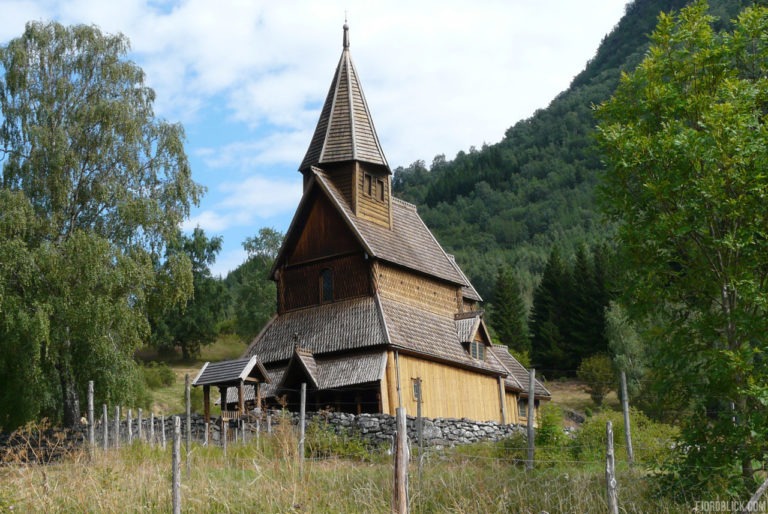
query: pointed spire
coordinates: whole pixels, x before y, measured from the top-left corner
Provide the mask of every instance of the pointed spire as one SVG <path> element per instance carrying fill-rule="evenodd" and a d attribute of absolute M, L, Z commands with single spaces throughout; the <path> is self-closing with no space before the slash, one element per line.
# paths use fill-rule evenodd
<path fill-rule="evenodd" d="M 383 166 L 389 171 L 389 167 L 380 145 L 355 67 L 352 61 L 349 50 L 349 28 L 346 22 L 343 27 L 343 50 L 311 142 L 299 169 L 301 172 L 308 170 L 310 166 L 355 160 Z"/>

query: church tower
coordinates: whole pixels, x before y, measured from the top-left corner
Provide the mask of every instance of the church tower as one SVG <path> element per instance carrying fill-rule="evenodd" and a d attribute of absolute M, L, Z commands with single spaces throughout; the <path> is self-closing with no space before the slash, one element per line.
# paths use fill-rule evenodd
<path fill-rule="evenodd" d="M 311 142 L 299 169 L 304 176 L 304 187 L 308 184 L 313 166 L 323 170 L 347 200 L 355 216 L 362 218 L 391 229 L 392 223 L 391 171 L 382 150 L 349 48 L 349 28 L 345 22 L 343 29 L 343 49 Z"/>

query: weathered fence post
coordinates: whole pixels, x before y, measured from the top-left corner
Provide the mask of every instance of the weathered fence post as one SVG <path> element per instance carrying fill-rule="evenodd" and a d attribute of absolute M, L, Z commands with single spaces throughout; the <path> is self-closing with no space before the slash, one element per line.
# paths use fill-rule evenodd
<path fill-rule="evenodd" d="M 534 430 L 535 412 L 535 369 L 531 368 L 529 372 L 528 403 L 527 414 L 527 440 L 528 446 L 526 466 L 526 470 L 532 470 L 534 467 L 535 449 L 535 434 Z"/>
<path fill-rule="evenodd" d="M 298 453 L 300 465 L 300 473 L 303 473 L 305 442 L 305 428 L 306 406 L 306 383 L 302 382 L 301 386 L 300 405 L 299 434 L 300 432 Z"/>
<path fill-rule="evenodd" d="M 613 443 L 613 429 L 611 421 L 607 421 L 606 426 L 607 445 L 606 450 L 606 474 L 607 496 L 609 511 L 610 514 L 618 514 L 618 502 L 616 489 L 617 485 L 615 474 L 614 441 Z"/>
<path fill-rule="evenodd" d="M 408 464 L 409 460 L 407 440 L 407 430 L 406 413 L 404 407 L 398 407 L 396 410 L 396 429 L 395 442 L 393 496 L 392 511 L 399 514 L 408 512 Z"/>
<path fill-rule="evenodd" d="M 186 415 L 185 448 L 186 454 L 185 458 L 187 478 L 190 479 L 191 469 L 190 457 L 191 451 L 191 403 L 190 380 L 190 376 L 187 372 L 185 375 L 185 393 Z"/>
<path fill-rule="evenodd" d="M 165 423 L 165 419 L 164 415 L 161 415 L 161 437 L 162 449 L 165 450 L 166 448 L 166 434 Z"/>
<path fill-rule="evenodd" d="M 128 442 L 129 446 L 131 444 L 133 439 L 132 420 L 132 409 L 129 408 L 127 412 L 127 426 L 128 438 Z"/>
<path fill-rule="evenodd" d="M 181 472 L 180 468 L 181 464 L 181 421 L 179 416 L 174 416 L 174 430 L 172 454 L 172 494 L 173 514 L 181 514 Z"/>
<path fill-rule="evenodd" d="M 108 448 L 108 409 L 106 404 L 103 404 L 103 411 L 102 415 L 103 419 L 103 449 L 106 451 Z"/>
<path fill-rule="evenodd" d="M 626 373 L 621 370 L 621 384 L 622 406 L 625 431 L 625 438 L 629 465 L 633 467 L 634 461 L 634 456 L 631 435 L 629 407 L 626 378 Z"/>
<path fill-rule="evenodd" d="M 115 419 L 114 426 L 115 444 L 115 448 L 120 448 L 120 409 L 119 405 L 115 405 Z"/>
<path fill-rule="evenodd" d="M 94 397 L 94 381 L 88 381 L 88 411 L 87 415 L 88 429 L 89 453 L 92 455 L 95 444 L 95 440 Z"/>
<path fill-rule="evenodd" d="M 138 423 L 137 432 L 137 436 L 139 440 L 143 442 L 143 415 L 142 417 L 143 412 L 142 408 L 138 408 L 137 419 L 137 425 Z"/>
<path fill-rule="evenodd" d="M 150 428 L 149 435 L 150 444 L 153 448 L 155 445 L 155 435 L 154 431 L 155 427 L 155 419 L 154 412 L 150 412 L 150 425 L 149 430 Z"/>
<path fill-rule="evenodd" d="M 228 422 L 226 421 L 222 418 L 221 426 L 221 430 L 220 437 L 222 438 L 223 452 L 225 458 L 226 460 L 227 454 L 227 436 Z"/>
<path fill-rule="evenodd" d="M 268 412 L 267 415 L 267 433 L 270 434 L 272 433 L 272 417 L 270 412 Z"/>

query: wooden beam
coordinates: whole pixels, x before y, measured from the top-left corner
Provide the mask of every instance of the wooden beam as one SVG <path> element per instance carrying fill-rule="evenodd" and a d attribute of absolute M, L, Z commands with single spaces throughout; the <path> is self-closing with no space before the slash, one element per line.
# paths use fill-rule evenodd
<path fill-rule="evenodd" d="M 240 379 L 238 386 L 238 409 L 241 417 L 244 413 L 244 381 Z"/>
<path fill-rule="evenodd" d="M 203 385 L 203 414 L 206 423 L 211 423 L 211 386 L 207 385 Z"/>

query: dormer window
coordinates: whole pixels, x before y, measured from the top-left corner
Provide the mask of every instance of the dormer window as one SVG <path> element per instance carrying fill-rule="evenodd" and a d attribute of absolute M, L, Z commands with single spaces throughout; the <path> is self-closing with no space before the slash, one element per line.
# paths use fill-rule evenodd
<path fill-rule="evenodd" d="M 485 360 L 485 347 L 484 343 L 476 341 L 469 342 L 469 352 L 472 358 L 480 360 Z"/>
<path fill-rule="evenodd" d="M 321 271 L 320 276 L 320 283 L 321 303 L 333 302 L 333 272 L 331 268 L 326 268 Z"/>

